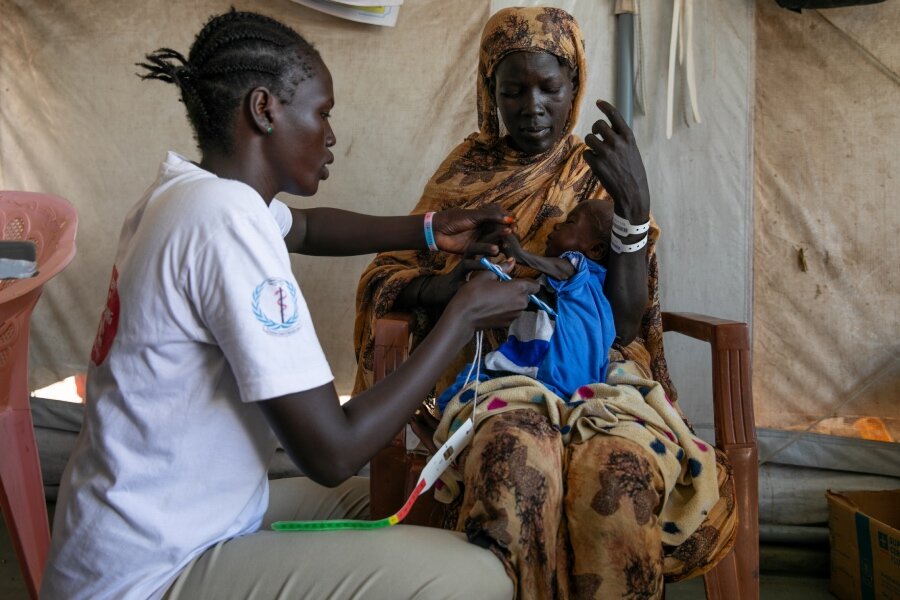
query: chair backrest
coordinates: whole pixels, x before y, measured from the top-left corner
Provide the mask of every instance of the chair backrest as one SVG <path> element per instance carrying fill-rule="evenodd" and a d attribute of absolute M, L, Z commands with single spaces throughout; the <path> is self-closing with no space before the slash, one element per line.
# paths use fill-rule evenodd
<path fill-rule="evenodd" d="M 24 409 L 28 403 L 27 366 L 29 319 L 44 284 L 63 269 L 72 259 L 75 253 L 75 238 L 77 226 L 77 214 L 73 206 L 65 200 L 54 195 L 25 192 L 0 191 L 0 239 L 32 241 L 35 245 L 39 273 L 33 278 L 0 281 L 0 412 L 8 408 Z"/>
<path fill-rule="evenodd" d="M 0 506 L 23 572 L 27 590 L 31 598 L 37 598 L 49 546 L 50 537 L 39 462 L 29 407 L 28 372 L 28 346 L 30 316 L 46 282 L 61 271 L 74 257 L 77 215 L 73 207 L 61 198 L 45 194 L 0 191 L 0 239 L 29 241 L 35 244 L 38 274 L 31 278 L 0 281 Z"/>

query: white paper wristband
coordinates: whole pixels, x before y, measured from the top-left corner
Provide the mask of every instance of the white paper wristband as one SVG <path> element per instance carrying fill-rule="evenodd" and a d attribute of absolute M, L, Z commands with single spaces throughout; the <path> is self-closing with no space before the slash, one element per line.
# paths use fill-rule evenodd
<path fill-rule="evenodd" d="M 613 231 L 618 235 L 623 237 L 627 236 L 640 234 L 648 232 L 650 227 L 650 221 L 640 225 L 634 225 L 627 220 L 614 213 L 612 227 Z"/>
<path fill-rule="evenodd" d="M 610 244 L 612 251 L 618 254 L 636 252 L 640 250 L 647 244 L 648 236 L 645 235 L 638 243 L 624 245 L 620 238 L 615 235 L 612 235 Z"/>

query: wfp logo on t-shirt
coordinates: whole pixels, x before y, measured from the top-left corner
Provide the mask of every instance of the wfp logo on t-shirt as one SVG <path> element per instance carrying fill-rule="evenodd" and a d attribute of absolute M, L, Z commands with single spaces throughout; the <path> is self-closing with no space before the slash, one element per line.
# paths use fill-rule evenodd
<path fill-rule="evenodd" d="M 252 298 L 252 310 L 255 317 L 265 328 L 267 332 L 275 334 L 285 334 L 293 332 L 299 325 L 299 307 L 296 286 L 287 280 L 279 278 L 268 278 L 255 288 Z"/>

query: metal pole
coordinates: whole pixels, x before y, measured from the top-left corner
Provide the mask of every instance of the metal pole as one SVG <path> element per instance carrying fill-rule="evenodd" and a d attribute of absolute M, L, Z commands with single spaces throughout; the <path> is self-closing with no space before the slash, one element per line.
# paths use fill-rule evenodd
<path fill-rule="evenodd" d="M 616 15 L 616 107 L 630 128 L 633 124 L 634 68 L 633 61 L 634 27 L 634 14 L 626 12 Z"/>

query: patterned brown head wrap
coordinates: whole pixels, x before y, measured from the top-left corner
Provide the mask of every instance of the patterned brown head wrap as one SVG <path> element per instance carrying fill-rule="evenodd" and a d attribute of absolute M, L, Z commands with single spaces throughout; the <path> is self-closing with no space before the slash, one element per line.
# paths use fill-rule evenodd
<path fill-rule="evenodd" d="M 486 144 L 493 144 L 498 141 L 500 133 L 498 113 L 491 89 L 493 74 L 498 64 L 510 53 L 522 51 L 529 52 L 545 52 L 553 55 L 564 61 L 582 83 L 576 91 L 565 133 L 569 134 L 577 121 L 579 109 L 584 93 L 587 71 L 582 34 L 578 24 L 570 14 L 558 8 L 541 7 L 503 9 L 488 20 L 482 35 L 478 68 L 477 107 L 480 133 L 477 141 Z"/>

